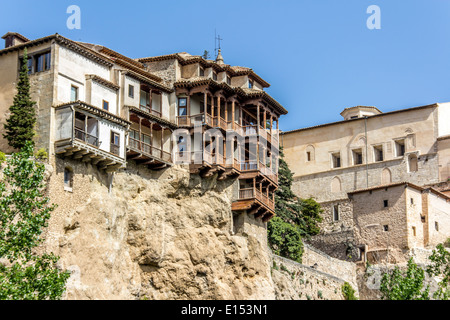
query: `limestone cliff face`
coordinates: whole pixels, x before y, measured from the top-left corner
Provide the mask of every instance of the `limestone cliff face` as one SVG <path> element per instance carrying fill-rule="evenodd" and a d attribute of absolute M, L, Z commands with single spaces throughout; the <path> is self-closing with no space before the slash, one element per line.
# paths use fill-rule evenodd
<path fill-rule="evenodd" d="M 46 250 L 54 252 L 61 257 L 61 267 L 73 271 L 67 287 L 65 299 L 275 299 L 275 291 L 271 276 L 271 259 L 267 247 L 264 225 L 250 217 L 244 217 L 244 222 L 237 231 L 233 223 L 231 205 L 235 181 L 217 181 L 214 177 L 206 179 L 191 175 L 185 167 L 174 167 L 158 173 L 129 164 L 127 170 L 110 176 L 99 173 L 95 167 L 79 162 L 56 159 L 53 166 L 49 166 L 49 197 L 60 206 L 52 216 L 46 236 Z M 65 166 L 70 166 L 74 173 L 73 192 L 64 191 L 63 176 Z"/>

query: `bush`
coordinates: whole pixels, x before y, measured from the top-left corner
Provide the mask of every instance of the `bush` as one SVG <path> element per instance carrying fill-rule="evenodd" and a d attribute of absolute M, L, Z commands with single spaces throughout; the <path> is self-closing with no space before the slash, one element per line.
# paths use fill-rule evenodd
<path fill-rule="evenodd" d="M 44 160 L 48 159 L 48 154 L 44 148 L 42 148 L 38 150 L 36 154 L 36 158 L 40 160 Z"/>
<path fill-rule="evenodd" d="M 6 161 L 6 157 L 5 153 L 4 153 L 0 151 L 0 163 L 5 162 Z"/>
<path fill-rule="evenodd" d="M 358 300 L 358 299 L 355 295 L 355 291 L 352 287 L 347 281 L 342 287 L 342 292 L 345 299 L 346 300 Z"/>
<path fill-rule="evenodd" d="M 275 254 L 301 263 L 303 248 L 301 233 L 297 227 L 291 224 L 284 221 L 280 217 L 275 217 L 269 222 L 268 227 L 268 231 L 269 243 L 271 248 Z"/>

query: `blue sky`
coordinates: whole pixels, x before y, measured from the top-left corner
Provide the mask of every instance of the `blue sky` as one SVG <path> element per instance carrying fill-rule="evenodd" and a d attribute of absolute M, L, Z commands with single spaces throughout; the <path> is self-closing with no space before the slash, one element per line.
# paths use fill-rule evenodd
<path fill-rule="evenodd" d="M 11 31 L 19 32 L 31 39 L 58 33 L 71 39 L 101 44 L 133 58 L 158 55 L 184 51 L 194 54 L 202 54 L 205 49 L 214 52 L 214 31 L 221 35 L 223 55 L 227 64 L 250 67 L 272 85 L 267 91 L 289 111 L 289 115 L 282 118 L 280 124 L 282 130 L 290 130 L 341 120 L 340 112 L 345 108 L 360 105 L 376 106 L 384 112 L 450 100 L 450 0 L 258 0 L 209 0 L 135 1 L 131 2 L 98 0 L 92 1 L 41 0 L 1 1 L 0 33 Z M 70 30 L 66 27 L 67 7 L 74 4 L 81 8 L 81 30 Z M 371 4 L 381 8 L 381 30 L 369 30 L 365 24 L 370 15 L 365 12 Z"/>

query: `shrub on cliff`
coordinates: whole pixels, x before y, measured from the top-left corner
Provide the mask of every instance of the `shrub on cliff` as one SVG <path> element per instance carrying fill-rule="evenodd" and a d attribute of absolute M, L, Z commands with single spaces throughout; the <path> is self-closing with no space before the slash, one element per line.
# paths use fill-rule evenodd
<path fill-rule="evenodd" d="M 41 235 L 48 222 L 51 212 L 55 209 L 55 205 L 49 204 L 49 198 L 42 196 L 45 187 L 44 178 L 45 169 L 43 165 L 32 160 L 33 146 L 31 142 L 27 142 L 23 147 L 21 152 L 13 154 L 11 158 L 7 160 L 7 165 L 3 172 L 4 178 L 0 183 L 0 257 L 9 261 L 5 264 L 0 264 L 0 300 L 33 300 L 58 299 L 62 296 L 69 273 L 59 270 L 56 265 L 59 258 L 52 254 L 38 254 L 36 249 L 43 241 Z"/>

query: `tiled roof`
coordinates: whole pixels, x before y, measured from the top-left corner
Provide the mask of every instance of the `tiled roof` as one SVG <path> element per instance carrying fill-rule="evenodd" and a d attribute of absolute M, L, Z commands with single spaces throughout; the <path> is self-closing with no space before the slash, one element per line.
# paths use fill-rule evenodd
<path fill-rule="evenodd" d="M 92 80 L 109 88 L 115 90 L 119 90 L 120 88 L 121 87 L 117 85 L 112 82 L 98 76 L 93 74 L 87 74 L 86 77 L 88 79 L 92 79 Z"/>
<path fill-rule="evenodd" d="M 245 98 L 255 97 L 259 97 L 264 99 L 272 105 L 280 114 L 284 115 L 289 112 L 277 101 L 273 98 L 266 92 L 262 90 L 249 89 L 245 88 L 231 86 L 224 82 L 218 82 L 210 78 L 200 77 L 193 77 L 195 78 L 183 79 L 178 81 L 173 85 L 176 87 L 193 87 L 203 85 L 210 85 L 221 88 L 228 91 L 233 92 Z"/>
<path fill-rule="evenodd" d="M 113 62 L 106 57 L 90 49 L 80 45 L 77 43 L 58 34 L 52 35 L 30 41 L 25 43 L 10 47 L 0 50 L 0 56 L 7 53 L 38 45 L 47 42 L 54 40 L 58 43 L 66 47 L 99 63 L 109 67 L 113 67 Z"/>
<path fill-rule="evenodd" d="M 270 84 L 263 79 L 255 73 L 252 69 L 244 67 L 238 66 L 232 66 L 224 64 L 218 64 L 216 61 L 204 59 L 202 56 L 194 56 L 184 52 L 181 53 L 177 53 L 159 56 L 136 59 L 138 61 L 143 63 L 150 62 L 168 60 L 173 59 L 177 59 L 181 65 L 185 65 L 195 63 L 199 63 L 205 67 L 211 67 L 219 71 L 225 71 L 229 72 L 233 76 L 244 75 L 248 75 L 252 77 L 257 81 L 264 87 L 270 87 Z"/>
<path fill-rule="evenodd" d="M 8 37 L 9 36 L 15 36 L 26 42 L 30 41 L 31 40 L 22 35 L 18 33 L 14 32 L 7 32 L 3 37 L 2 35 L 2 39 L 4 39 Z"/>

